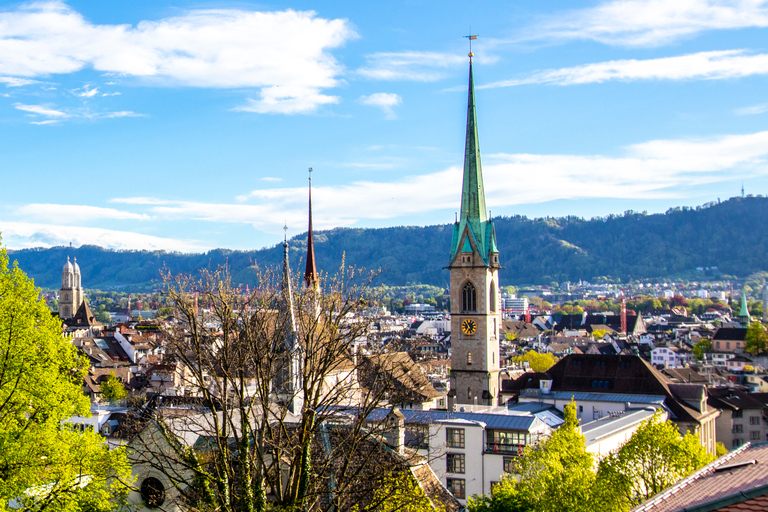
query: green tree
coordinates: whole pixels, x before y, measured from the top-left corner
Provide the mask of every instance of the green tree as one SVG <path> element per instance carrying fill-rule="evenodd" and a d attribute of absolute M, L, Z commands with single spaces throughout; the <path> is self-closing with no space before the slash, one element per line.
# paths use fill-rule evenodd
<path fill-rule="evenodd" d="M 472 512 L 500 512 L 504 511 L 517 512 L 537 511 L 572 512 L 583 511 L 588 512 L 600 510 L 594 491 L 597 489 L 592 455 L 586 451 L 584 436 L 580 433 L 575 404 L 571 403 L 565 407 L 565 423 L 552 434 L 550 438 L 534 446 L 527 447 L 523 454 L 515 460 L 514 469 L 515 476 L 507 474 L 495 488 L 492 496 L 473 496 L 468 503 L 468 509 Z"/>
<path fill-rule="evenodd" d="M 704 338 L 697 342 L 693 346 L 693 353 L 697 360 L 705 360 L 705 354 L 712 351 L 712 342 L 709 338 Z"/>
<path fill-rule="evenodd" d="M 592 336 L 595 340 L 599 340 L 605 337 L 608 333 L 608 331 L 604 329 L 596 329 L 592 331 Z"/>
<path fill-rule="evenodd" d="M 112 373 L 104 379 L 100 384 L 101 394 L 101 398 L 111 403 L 117 403 L 126 397 L 127 393 L 122 382 L 115 376 L 114 372 L 110 372 Z"/>
<path fill-rule="evenodd" d="M 614 503 L 614 510 L 626 510 L 650 498 L 711 461 L 712 457 L 700 443 L 698 438 L 691 433 L 681 436 L 676 425 L 669 421 L 662 421 L 660 415 L 656 414 L 642 425 L 619 450 L 610 454 L 600 461 L 597 478 L 601 489 L 607 494 L 612 495 L 607 501 Z"/>
<path fill-rule="evenodd" d="M 745 350 L 752 355 L 757 355 L 765 352 L 768 348 L 768 334 L 764 325 L 756 320 L 750 323 L 745 336 Z"/>
<path fill-rule="evenodd" d="M 544 372 L 554 365 L 557 360 L 551 353 L 541 353 L 531 350 L 521 356 L 517 356 L 513 358 L 513 362 L 520 364 L 527 362 L 532 370 L 536 372 Z"/>
<path fill-rule="evenodd" d="M 61 324 L 50 312 L 34 283 L 15 264 L 9 268 L 9 258 L 4 248 L 0 248 L 0 355 L 0 441 L 0 509 L 4 509 L 10 498 L 20 500 L 25 510 L 55 510 L 60 511 L 107 510 L 116 504 L 111 498 L 123 496 L 127 490 L 123 483 L 129 480 L 130 472 L 123 449 L 109 450 L 101 437 L 91 430 L 81 432 L 65 421 L 75 415 L 86 416 L 90 414 L 90 403 L 80 390 L 88 363 L 61 334 Z"/>

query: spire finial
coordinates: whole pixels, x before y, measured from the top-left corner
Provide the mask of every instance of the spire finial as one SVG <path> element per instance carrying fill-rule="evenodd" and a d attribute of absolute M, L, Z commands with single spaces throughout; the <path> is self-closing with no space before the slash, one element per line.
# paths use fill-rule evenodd
<path fill-rule="evenodd" d="M 468 56 L 470 59 L 470 63 L 474 55 L 473 55 L 471 46 L 472 42 L 472 40 L 476 40 L 478 36 L 476 35 L 466 35 L 468 36 L 463 36 L 469 40 L 469 52 Z M 470 28 L 470 34 L 471 34 L 471 26 Z"/>
<path fill-rule="evenodd" d="M 288 231 L 287 224 L 287 220 L 284 224 L 283 231 L 284 229 L 284 245 L 288 246 L 287 245 L 287 229 Z"/>

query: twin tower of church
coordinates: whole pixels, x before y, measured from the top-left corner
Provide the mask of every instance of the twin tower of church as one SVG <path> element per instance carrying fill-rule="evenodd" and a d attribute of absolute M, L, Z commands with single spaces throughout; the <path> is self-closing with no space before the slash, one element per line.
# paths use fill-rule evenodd
<path fill-rule="evenodd" d="M 452 345 L 449 404 L 488 405 L 498 405 L 499 389 L 499 330 L 501 322 L 501 315 L 498 272 L 500 265 L 494 225 L 486 210 L 477 125 L 472 62 L 472 53 L 470 53 L 467 121 L 460 218 L 454 225 L 449 264 L 450 275 L 451 341 Z"/>

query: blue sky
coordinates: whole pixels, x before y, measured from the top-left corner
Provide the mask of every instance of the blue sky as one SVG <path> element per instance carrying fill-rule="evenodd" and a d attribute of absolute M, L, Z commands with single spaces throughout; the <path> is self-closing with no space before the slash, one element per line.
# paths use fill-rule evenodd
<path fill-rule="evenodd" d="M 641 0 L 570 2 L 515 1 L 443 2 L 402 1 L 194 2 L 149 1 L 0 3 L 0 169 L 3 195 L 0 222 L 3 244 L 11 248 L 92 244 L 121 249 L 200 251 L 217 247 L 249 250 L 279 243 L 286 223 L 290 237 L 306 230 L 307 168 L 313 167 L 313 201 L 316 229 L 450 223 L 459 204 L 466 108 L 468 32 L 480 35 L 474 46 L 480 141 L 488 205 L 494 215 L 604 215 L 629 210 L 656 212 L 678 205 L 695 205 L 739 194 L 742 181 L 748 194 L 768 194 L 768 0 Z"/>

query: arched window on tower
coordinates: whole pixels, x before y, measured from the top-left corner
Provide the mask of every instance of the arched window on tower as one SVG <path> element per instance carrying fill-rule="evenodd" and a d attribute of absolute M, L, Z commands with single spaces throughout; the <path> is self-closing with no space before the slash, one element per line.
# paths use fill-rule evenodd
<path fill-rule="evenodd" d="M 470 365 L 472 364 L 472 356 L 471 352 L 467 352 L 467 364 Z"/>
<path fill-rule="evenodd" d="M 491 282 L 490 289 L 490 311 L 492 312 L 496 312 L 498 299 L 495 284 L 494 282 Z"/>
<path fill-rule="evenodd" d="M 462 289 L 462 311 L 476 311 L 476 290 L 471 282 L 467 282 Z"/>

